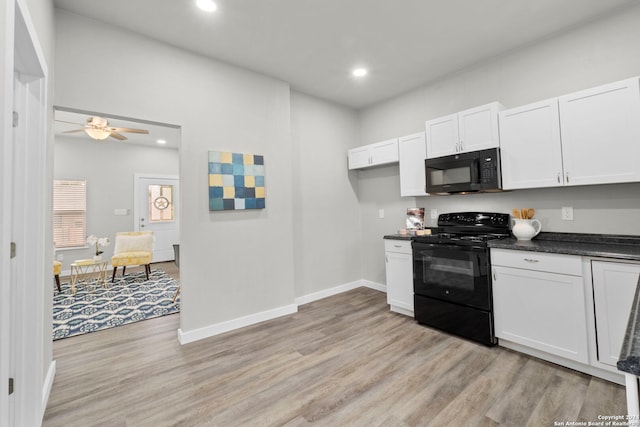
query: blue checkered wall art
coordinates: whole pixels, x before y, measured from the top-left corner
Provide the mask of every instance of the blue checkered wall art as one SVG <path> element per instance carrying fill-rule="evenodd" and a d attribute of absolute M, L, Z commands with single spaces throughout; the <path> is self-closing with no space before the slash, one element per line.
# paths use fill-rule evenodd
<path fill-rule="evenodd" d="M 264 157 L 259 155 L 218 151 L 209 151 L 208 158 L 209 211 L 260 209 L 265 208 L 265 190 Z"/>

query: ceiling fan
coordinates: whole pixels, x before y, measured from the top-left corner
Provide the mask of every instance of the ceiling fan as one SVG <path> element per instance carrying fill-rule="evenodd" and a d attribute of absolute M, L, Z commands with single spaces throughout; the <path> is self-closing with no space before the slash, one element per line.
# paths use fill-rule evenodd
<path fill-rule="evenodd" d="M 87 119 L 87 123 L 83 125 L 79 123 L 57 120 L 55 121 L 73 124 L 83 127 L 81 128 L 63 132 L 61 133 L 75 133 L 84 131 L 92 138 L 98 140 L 104 140 L 109 137 L 112 137 L 119 140 L 127 140 L 127 137 L 120 133 L 129 133 L 148 134 L 150 131 L 143 129 L 128 128 L 118 127 L 110 127 L 107 119 L 97 116 L 92 116 Z"/>

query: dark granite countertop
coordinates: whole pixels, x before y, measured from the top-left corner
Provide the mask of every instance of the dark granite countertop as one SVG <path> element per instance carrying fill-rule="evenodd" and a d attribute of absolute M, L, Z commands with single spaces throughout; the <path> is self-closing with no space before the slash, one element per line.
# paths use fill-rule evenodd
<path fill-rule="evenodd" d="M 408 234 L 406 235 L 394 234 L 392 235 L 386 235 L 382 238 L 384 239 L 401 240 L 411 240 L 412 236 Z"/>
<path fill-rule="evenodd" d="M 640 236 L 613 235 L 570 233 L 543 232 L 530 241 L 519 241 L 514 238 L 489 241 L 488 246 L 494 248 L 564 254 L 584 256 L 600 257 L 640 261 Z"/>
<path fill-rule="evenodd" d="M 623 343 L 619 359 L 617 363 L 618 370 L 640 376 L 640 306 L 639 308 L 640 300 L 640 279 L 639 279 L 625 334 Z"/>

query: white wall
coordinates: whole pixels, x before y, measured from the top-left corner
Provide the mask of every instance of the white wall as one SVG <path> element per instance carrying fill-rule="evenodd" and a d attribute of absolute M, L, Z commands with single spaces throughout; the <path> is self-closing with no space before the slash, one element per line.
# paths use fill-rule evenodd
<path fill-rule="evenodd" d="M 183 129 L 180 154 L 181 202 L 181 281 L 183 285 L 182 299 L 181 330 L 186 333 L 236 318 L 292 305 L 294 301 L 292 187 L 289 88 L 285 83 L 193 54 L 57 9 L 55 105 L 92 111 L 103 111 L 118 115 L 180 125 Z M 231 212 L 208 212 L 208 150 L 225 150 L 265 155 L 266 176 L 266 209 Z M 89 61 L 77 52 L 92 51 L 96 46 L 117 56 L 117 61 Z"/>
<path fill-rule="evenodd" d="M 85 179 L 87 183 L 87 235 L 94 234 L 100 237 L 107 237 L 114 242 L 116 232 L 134 230 L 133 208 L 134 204 L 134 173 L 152 173 L 166 175 L 178 175 L 178 151 L 174 149 L 151 148 L 123 143 L 119 141 L 93 141 L 88 138 L 55 137 L 55 152 L 54 175 L 55 179 Z M 69 270 L 69 266 L 74 260 L 89 258 L 93 255 L 93 248 L 58 250 L 57 254 L 63 254 L 63 271 Z M 129 209 L 131 214 L 124 216 L 114 216 L 114 209 Z M 104 249 L 104 259 L 112 257 L 114 244 L 112 244 Z"/>
<path fill-rule="evenodd" d="M 359 145 L 422 131 L 426 120 L 492 101 L 500 101 L 508 108 L 633 76 L 640 75 L 640 56 L 637 52 L 640 44 L 640 5 L 614 15 L 481 64 L 396 98 L 361 111 L 361 139 Z M 528 206 L 536 208 L 544 230 L 562 232 L 585 232 L 640 235 L 640 191 L 640 184 L 593 186 L 578 188 L 523 190 L 505 193 L 464 196 L 405 198 L 399 197 L 399 184 L 397 174 L 397 166 L 389 166 L 360 173 L 360 186 L 365 277 L 371 281 L 384 282 L 384 272 L 382 235 L 392 233 L 403 225 L 406 208 L 416 206 L 443 212 L 481 210 L 509 212 L 512 207 Z M 576 219 L 571 222 L 559 220 L 561 206 L 574 206 Z M 387 217 L 383 220 L 374 220 L 379 208 L 387 208 Z"/>
<path fill-rule="evenodd" d="M 181 280 L 183 284 L 181 330 L 186 333 L 217 324 L 290 305 L 299 297 L 349 283 L 362 277 L 359 253 L 360 231 L 356 179 L 347 170 L 346 151 L 359 137 L 359 124 L 356 111 L 300 93 L 291 93 L 285 83 L 173 48 L 64 11 L 57 11 L 56 64 L 56 105 L 182 125 L 182 141 L 180 162 L 182 217 L 181 244 Z M 227 150 L 265 155 L 267 206 L 264 210 L 228 212 L 208 212 L 207 155 L 208 150 Z M 120 63 L 127 66 L 89 63 L 75 53 L 94 45 L 118 53 Z M 100 158 L 116 157 L 104 151 Z"/>
<path fill-rule="evenodd" d="M 360 215 L 357 194 L 357 181 L 347 168 L 347 150 L 359 137 L 358 116 L 353 110 L 296 92 L 291 92 L 291 115 L 293 148 L 294 204 L 293 224 L 294 232 L 296 298 L 361 279 L 359 220 Z"/>

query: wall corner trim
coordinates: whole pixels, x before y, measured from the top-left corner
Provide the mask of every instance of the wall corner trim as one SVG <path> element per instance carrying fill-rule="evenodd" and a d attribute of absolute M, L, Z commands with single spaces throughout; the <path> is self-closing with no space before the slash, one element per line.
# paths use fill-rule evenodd
<path fill-rule="evenodd" d="M 42 416 L 44 416 L 44 413 L 47 406 L 50 394 L 54 380 L 56 372 L 56 362 L 54 359 L 50 364 L 43 384 L 42 395 Z"/>

